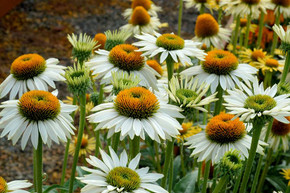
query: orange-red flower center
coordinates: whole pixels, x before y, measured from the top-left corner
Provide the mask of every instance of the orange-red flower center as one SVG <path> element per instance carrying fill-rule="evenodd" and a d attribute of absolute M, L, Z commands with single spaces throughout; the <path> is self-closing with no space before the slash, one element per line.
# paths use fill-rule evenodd
<path fill-rule="evenodd" d="M 217 22 L 213 16 L 209 14 L 202 14 L 197 17 L 195 28 L 195 35 L 198 37 L 204 38 L 213 36 L 217 34 L 218 34 L 219 30 L 219 26 Z"/>
<path fill-rule="evenodd" d="M 146 25 L 150 22 L 151 18 L 150 16 L 144 7 L 140 6 L 137 6 L 133 11 L 131 18 L 129 22 L 130 23 L 134 25 L 138 25 L 143 26 L 141 25 Z"/>

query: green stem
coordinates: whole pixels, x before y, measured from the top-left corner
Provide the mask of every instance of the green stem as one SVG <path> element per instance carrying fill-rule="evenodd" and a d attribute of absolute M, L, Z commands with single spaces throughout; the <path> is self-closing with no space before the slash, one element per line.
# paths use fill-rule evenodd
<path fill-rule="evenodd" d="M 37 192 L 37 162 L 36 151 L 33 147 L 33 170 L 34 178 L 33 176 L 34 188 L 34 192 Z"/>
<path fill-rule="evenodd" d="M 273 55 L 277 45 L 278 39 L 278 37 L 276 33 L 274 32 L 272 44 L 271 50 L 270 54 Z M 277 13 L 276 11 L 275 24 L 278 25 L 280 24 L 280 12 L 279 7 Z"/>
<path fill-rule="evenodd" d="M 265 73 L 264 85 L 264 89 L 265 89 L 271 86 L 272 78 L 272 72 L 267 70 Z"/>
<path fill-rule="evenodd" d="M 103 89 L 105 85 L 106 84 L 102 84 L 101 86 L 100 84 L 99 96 L 98 100 L 98 104 L 101 104 L 103 101 L 104 90 Z"/>
<path fill-rule="evenodd" d="M 233 47 L 233 52 L 235 55 L 236 51 L 236 47 L 238 38 L 240 23 L 240 16 L 238 16 L 240 15 L 236 16 L 236 24 L 234 32 Z"/>
<path fill-rule="evenodd" d="M 203 3 L 202 4 L 200 10 L 200 15 L 204 13 L 205 11 L 205 7 Z"/>
<path fill-rule="evenodd" d="M 284 193 L 290 193 L 290 185 L 288 185 L 286 189 L 286 192 Z"/>
<path fill-rule="evenodd" d="M 220 84 L 219 85 L 217 89 L 218 93 L 217 92 L 217 97 L 218 99 L 215 104 L 214 115 L 215 116 L 219 114 L 221 110 L 222 106 L 223 98 L 223 90 Z"/>
<path fill-rule="evenodd" d="M 200 183 L 201 179 L 200 181 L 201 176 L 202 164 L 202 163 L 201 161 L 198 165 L 198 173 L 197 182 L 198 192 L 200 189 Z"/>
<path fill-rule="evenodd" d="M 73 163 L 72 168 L 70 181 L 69 188 L 69 193 L 72 193 L 73 191 L 73 185 L 75 180 L 75 176 L 76 168 L 79 157 L 79 153 L 81 145 L 84 130 L 85 122 L 86 104 L 86 94 L 82 94 L 84 95 L 80 96 L 80 118 L 78 134 L 76 148 L 75 146 L 75 151 L 73 159 Z"/>
<path fill-rule="evenodd" d="M 204 180 L 202 189 L 202 193 L 206 193 L 207 187 L 207 183 L 209 176 L 210 172 L 211 160 L 207 161 L 206 164 L 204 174 Z"/>
<path fill-rule="evenodd" d="M 216 185 L 217 181 L 217 169 L 214 169 L 213 174 L 213 181 L 212 179 L 213 182 L 212 183 L 211 190 L 215 190 Z"/>
<path fill-rule="evenodd" d="M 95 156 L 98 157 L 99 155 L 99 148 L 101 144 L 100 139 L 100 130 L 96 130 L 98 131 L 95 131 L 95 136 L 96 140 L 95 147 Z"/>
<path fill-rule="evenodd" d="M 265 13 L 262 11 L 261 11 L 259 23 L 259 30 L 258 34 L 257 45 L 256 44 L 257 49 L 261 47 L 261 43 L 263 32 L 264 25 L 264 21 Z"/>
<path fill-rule="evenodd" d="M 42 139 L 40 135 L 39 136 L 38 145 L 36 151 L 35 149 L 36 153 L 37 167 L 37 176 L 36 174 L 37 178 L 36 177 L 37 184 L 37 193 L 42 193 L 42 178 L 43 170 L 42 153 Z"/>
<path fill-rule="evenodd" d="M 170 142 L 168 139 L 167 143 L 167 147 L 165 153 L 165 161 L 163 169 L 163 173 L 164 177 L 162 179 L 161 185 L 164 189 L 166 185 L 166 182 L 169 170 L 170 163 L 172 159 L 171 157 L 173 156 L 174 139 L 173 137 Z"/>
<path fill-rule="evenodd" d="M 227 182 L 229 177 L 227 176 L 229 175 L 224 175 L 220 180 L 218 184 L 214 190 L 213 193 L 219 193 L 223 190 L 222 189 Z"/>
<path fill-rule="evenodd" d="M 245 164 L 244 164 L 239 174 L 237 180 L 236 178 L 234 189 L 233 188 L 233 193 L 237 193 L 239 188 L 240 183 L 242 178 L 245 167 Z"/>
<path fill-rule="evenodd" d="M 131 158 L 132 160 L 140 151 L 140 137 L 138 136 L 136 136 L 132 139 L 134 140 L 130 140 L 131 144 L 132 144 L 130 148 Z"/>
<path fill-rule="evenodd" d="M 178 36 L 182 35 L 181 34 L 181 30 L 182 20 L 183 6 L 183 0 L 179 0 L 179 9 L 178 24 Z"/>
<path fill-rule="evenodd" d="M 174 157 L 172 154 L 172 156 L 170 164 L 170 172 L 169 179 L 168 188 L 168 192 L 171 193 L 172 192 L 173 178 L 174 173 L 173 158 Z M 173 154 L 173 152 L 171 153 Z"/>
<path fill-rule="evenodd" d="M 183 140 L 180 145 L 180 154 L 181 164 L 182 176 L 185 176 L 186 174 L 185 165 L 184 161 L 185 163 L 184 158 L 184 147 Z"/>
<path fill-rule="evenodd" d="M 250 175 L 253 163 L 255 157 L 258 144 L 262 128 L 264 124 L 259 121 L 255 120 L 253 124 L 254 131 L 253 133 L 251 145 L 249 153 L 249 156 L 247 161 L 245 170 L 242 182 L 240 189 L 240 193 L 242 193 L 246 192 L 247 185 Z"/>
<path fill-rule="evenodd" d="M 244 47 L 247 48 L 248 48 L 248 42 L 249 34 L 250 30 L 251 18 L 252 13 L 250 13 L 247 17 L 247 23 L 245 37 Z"/>
<path fill-rule="evenodd" d="M 262 167 L 262 163 L 264 156 L 265 155 L 261 155 L 260 154 L 258 163 L 257 167 L 252 185 L 251 193 L 255 193 L 256 192 L 257 184 L 259 179 L 260 173 Z M 264 142 L 267 143 L 269 136 L 273 123 L 273 119 L 270 120 L 272 121 L 270 121 L 268 126 L 266 135 L 264 139 Z"/>
<path fill-rule="evenodd" d="M 119 133 L 115 133 L 113 136 L 112 147 L 115 152 L 117 152 L 120 140 L 120 136 L 121 132 L 117 132 Z"/>
<path fill-rule="evenodd" d="M 272 156 L 273 150 L 271 147 L 268 152 L 266 160 L 266 165 L 265 163 L 264 169 L 261 175 L 261 178 L 260 178 L 257 190 L 257 193 L 263 192 L 262 191 L 262 189 L 264 185 L 265 179 L 266 178 L 269 167 L 271 165 L 272 161 Z"/>
<path fill-rule="evenodd" d="M 288 51 L 287 50 L 285 63 L 282 75 L 280 82 L 283 83 L 281 82 L 285 82 L 287 75 L 289 71 L 290 63 L 290 51 Z"/>
<path fill-rule="evenodd" d="M 161 173 L 161 168 L 159 154 L 159 147 L 157 142 L 155 140 L 154 142 L 154 147 L 156 160 L 157 164 L 156 162 L 157 168 L 157 172 L 160 173 Z"/>
<path fill-rule="evenodd" d="M 168 77 L 168 82 L 170 81 L 173 76 L 174 70 L 174 61 L 170 55 L 169 54 L 166 60 L 167 69 Z"/>
<path fill-rule="evenodd" d="M 218 11 L 218 24 L 221 24 L 221 20 L 223 11 L 222 8 L 219 8 Z"/>
<path fill-rule="evenodd" d="M 243 43 L 243 40 L 244 36 L 241 30 L 239 37 L 239 44 L 242 48 Z"/>

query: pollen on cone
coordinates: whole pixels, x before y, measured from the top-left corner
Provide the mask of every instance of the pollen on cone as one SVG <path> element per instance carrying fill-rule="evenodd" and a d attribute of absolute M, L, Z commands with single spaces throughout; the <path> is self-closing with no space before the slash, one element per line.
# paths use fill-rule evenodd
<path fill-rule="evenodd" d="M 275 59 L 268 59 L 267 61 L 266 59 L 265 65 L 269 67 L 278 67 L 279 66 L 279 62 Z"/>
<path fill-rule="evenodd" d="M 137 6 L 133 11 L 133 13 L 131 17 L 130 23 L 134 25 L 145 25 L 149 23 L 151 18 L 150 17 L 150 16 L 144 7 L 140 6 Z"/>
<path fill-rule="evenodd" d="M 216 35 L 219 31 L 219 26 L 217 22 L 213 16 L 209 14 L 202 14 L 197 17 L 195 29 L 195 35 L 203 38 L 212 36 Z"/>
<path fill-rule="evenodd" d="M 95 35 L 94 40 L 98 42 L 97 45 L 101 45 L 97 48 L 100 49 L 104 49 L 106 41 L 106 35 L 102 33 L 99 33 Z"/>
<path fill-rule="evenodd" d="M 251 58 L 252 60 L 257 61 L 258 61 L 259 58 L 262 59 L 266 56 L 265 55 L 262 50 L 254 50 L 252 53 Z"/>
<path fill-rule="evenodd" d="M 132 9 L 134 9 L 138 6 L 142 6 L 143 7 L 147 10 L 149 10 L 151 7 L 151 1 L 149 0 L 133 0 L 132 5 L 131 4 Z"/>

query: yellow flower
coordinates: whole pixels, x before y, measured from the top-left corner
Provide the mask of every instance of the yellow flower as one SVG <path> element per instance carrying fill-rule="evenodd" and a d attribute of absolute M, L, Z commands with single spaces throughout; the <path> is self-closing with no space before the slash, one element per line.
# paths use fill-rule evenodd
<path fill-rule="evenodd" d="M 89 114 L 91 110 L 94 106 L 93 102 L 90 101 L 90 94 L 86 94 L 86 103 L 87 101 L 86 106 L 86 112 L 87 116 Z M 71 97 L 67 96 L 65 101 L 64 99 L 63 101 L 64 103 L 69 104 L 73 104 L 73 97 Z M 75 111 L 77 112 L 79 109 L 79 108 Z"/>
<path fill-rule="evenodd" d="M 290 186 L 290 168 L 286 169 L 282 169 L 282 171 L 284 171 L 279 173 L 282 174 L 285 179 L 288 180 L 288 186 Z"/>
<path fill-rule="evenodd" d="M 261 60 L 259 61 L 264 65 L 261 68 L 263 74 L 265 74 L 266 71 L 273 72 L 277 71 L 282 72 L 283 70 L 284 64 L 279 61 L 275 59 L 273 59 L 269 58 L 271 59 Z"/>
<path fill-rule="evenodd" d="M 252 50 L 250 49 L 246 49 L 239 52 L 239 57 L 241 61 L 241 62 L 249 64 L 254 67 L 258 68 L 259 69 L 263 66 L 263 62 L 260 61 L 266 61 L 266 60 L 271 58 L 271 56 L 267 55 L 267 52 L 263 52 L 263 50 L 261 49 L 256 49 Z"/>
<path fill-rule="evenodd" d="M 92 136 L 92 138 L 89 138 L 87 134 L 83 134 L 81 145 L 79 153 L 79 156 L 83 155 L 86 156 L 87 154 L 91 154 L 91 153 L 95 148 L 95 140 Z M 69 153 L 72 155 L 74 155 L 75 151 L 75 149 L 77 142 L 77 137 L 73 137 L 75 138 L 71 141 L 69 148 Z"/>
<path fill-rule="evenodd" d="M 177 136 L 177 139 L 176 137 L 178 143 L 180 143 L 184 141 L 185 139 L 198 133 L 202 131 L 202 128 L 198 126 L 193 126 L 193 123 L 192 122 L 188 122 L 186 123 L 182 123 L 182 126 L 183 130 L 179 131 L 180 133 L 181 134 Z"/>

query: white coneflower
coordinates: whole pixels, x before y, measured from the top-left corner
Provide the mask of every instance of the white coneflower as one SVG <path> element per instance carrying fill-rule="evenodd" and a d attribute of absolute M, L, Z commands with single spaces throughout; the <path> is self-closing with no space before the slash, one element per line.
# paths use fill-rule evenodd
<path fill-rule="evenodd" d="M 55 89 L 55 81 L 62 81 L 66 79 L 60 75 L 65 73 L 64 72 L 65 67 L 58 65 L 59 61 L 58 59 L 52 58 L 46 60 L 41 56 L 37 54 L 25 54 L 15 59 L 11 66 L 11 74 L 4 80 L 0 86 L 0 98 L 4 97 L 10 92 L 9 99 L 15 99 L 18 93 L 19 99 L 22 95 L 22 94 L 30 90 L 48 90 L 48 85 Z"/>
<path fill-rule="evenodd" d="M 270 7 L 273 10 L 275 10 L 275 14 L 277 14 L 277 12 L 281 12 L 279 13 L 282 14 L 284 18 L 289 18 L 290 16 L 290 1 L 288 0 L 271 0 Z"/>
<path fill-rule="evenodd" d="M 0 176 L 0 193 L 31 193 L 28 191 L 26 191 L 22 189 L 28 188 L 32 186 L 32 183 L 30 183 L 26 180 L 15 180 L 7 183 L 4 178 Z"/>
<path fill-rule="evenodd" d="M 90 192 L 99 193 L 109 192 L 120 193 L 130 193 L 128 192 L 143 193 L 151 192 L 158 193 L 168 193 L 166 190 L 156 184 L 156 181 L 163 177 L 163 174 L 153 173 L 148 173 L 149 167 L 138 169 L 136 168 L 138 167 L 141 155 L 140 153 L 129 162 L 127 154 L 124 150 L 119 158 L 111 147 L 109 147 L 110 152 L 110 156 L 102 150 L 100 149 L 101 156 L 103 161 L 94 156 L 86 159 L 88 163 L 92 165 L 95 169 L 84 167 L 82 169 L 92 174 L 87 174 L 83 177 L 78 177 L 78 181 L 79 180 L 87 185 L 81 189 L 81 193 L 92 193 Z"/>

